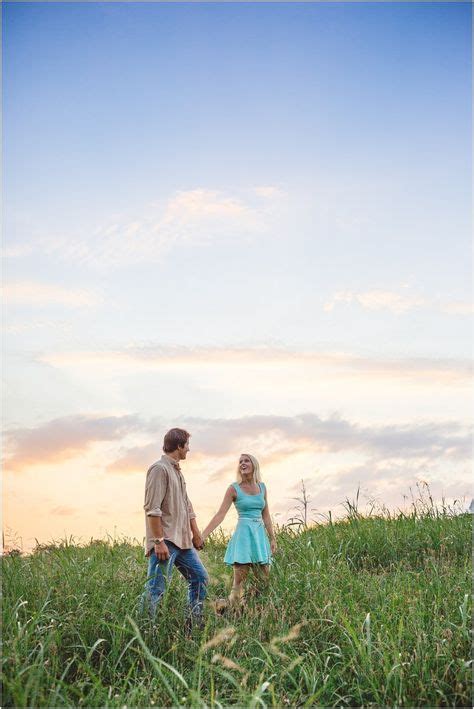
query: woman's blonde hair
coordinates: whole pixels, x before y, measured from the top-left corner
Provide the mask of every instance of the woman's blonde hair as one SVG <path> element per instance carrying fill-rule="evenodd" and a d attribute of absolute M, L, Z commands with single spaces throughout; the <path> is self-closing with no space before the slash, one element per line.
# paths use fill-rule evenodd
<path fill-rule="evenodd" d="M 244 455 L 248 457 L 252 463 L 253 467 L 254 482 L 258 483 L 262 482 L 262 480 L 260 472 L 260 468 L 258 460 L 253 456 L 249 454 L 242 453 L 240 457 Z M 237 466 L 236 480 L 239 485 L 242 481 L 242 476 L 240 470 L 240 459 L 239 457 L 239 462 Z"/>

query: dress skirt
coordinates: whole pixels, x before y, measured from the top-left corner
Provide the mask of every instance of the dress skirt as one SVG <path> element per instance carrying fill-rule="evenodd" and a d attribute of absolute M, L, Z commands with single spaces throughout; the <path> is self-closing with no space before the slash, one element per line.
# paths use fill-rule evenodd
<path fill-rule="evenodd" d="M 238 523 L 234 533 L 229 542 L 225 553 L 224 562 L 230 565 L 235 563 L 246 564 L 271 564 L 271 553 L 269 541 L 265 531 L 264 525 L 261 514 L 259 518 L 253 517 L 239 517 Z"/>

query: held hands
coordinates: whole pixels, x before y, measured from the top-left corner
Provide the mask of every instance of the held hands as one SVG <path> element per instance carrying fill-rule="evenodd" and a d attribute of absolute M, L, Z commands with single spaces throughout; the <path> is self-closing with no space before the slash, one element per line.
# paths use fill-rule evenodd
<path fill-rule="evenodd" d="M 199 534 L 194 534 L 192 540 L 193 546 L 198 550 L 202 550 L 204 547 L 204 541 L 203 537 Z"/>

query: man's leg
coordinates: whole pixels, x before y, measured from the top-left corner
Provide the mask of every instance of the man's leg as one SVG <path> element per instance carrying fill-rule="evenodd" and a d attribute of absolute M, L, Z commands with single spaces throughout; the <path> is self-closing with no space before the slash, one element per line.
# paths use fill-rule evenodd
<path fill-rule="evenodd" d="M 170 579 L 172 571 L 179 549 L 170 542 L 166 542 L 170 555 L 169 559 L 163 562 L 159 561 L 154 551 L 149 555 L 147 578 L 145 589 L 142 599 L 142 608 L 147 607 L 153 616 L 165 591 L 166 585 Z"/>
<path fill-rule="evenodd" d="M 188 607 L 192 619 L 200 621 L 202 617 L 203 603 L 206 596 L 209 579 L 208 574 L 199 557 L 195 549 L 180 550 L 175 562 L 176 567 L 188 582 Z"/>

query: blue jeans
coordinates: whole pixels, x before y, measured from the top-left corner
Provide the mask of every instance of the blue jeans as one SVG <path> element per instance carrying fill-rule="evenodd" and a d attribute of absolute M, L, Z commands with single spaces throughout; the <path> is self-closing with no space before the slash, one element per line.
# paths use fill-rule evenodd
<path fill-rule="evenodd" d="M 171 542 L 166 541 L 170 556 L 168 560 L 160 562 L 154 550 L 149 556 L 147 580 L 143 597 L 143 605 L 148 604 L 152 615 L 156 612 L 157 607 L 165 591 L 166 585 L 170 580 L 173 567 L 174 565 L 188 582 L 188 609 L 192 617 L 197 618 L 201 617 L 203 605 L 209 579 L 207 572 L 194 548 L 188 549 L 181 549 Z"/>

